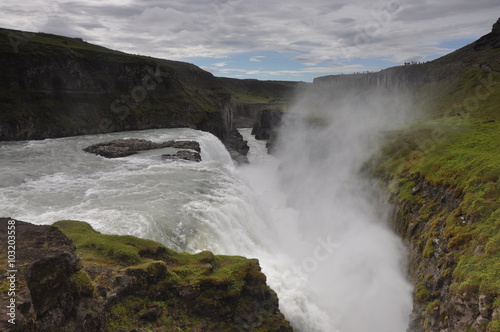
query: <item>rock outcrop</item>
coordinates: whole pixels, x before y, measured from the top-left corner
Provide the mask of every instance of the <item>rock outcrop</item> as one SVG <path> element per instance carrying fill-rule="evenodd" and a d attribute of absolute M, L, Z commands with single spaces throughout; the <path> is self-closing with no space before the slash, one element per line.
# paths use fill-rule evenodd
<path fill-rule="evenodd" d="M 496 23 L 492 25 L 492 31 L 488 34 L 482 37 L 478 40 L 473 43 L 474 50 L 479 51 L 487 49 L 495 48 L 499 48 L 500 46 L 500 19 L 498 19 Z"/>
<path fill-rule="evenodd" d="M 455 224 L 464 227 L 475 222 L 471 217 L 459 212 L 463 194 L 459 190 L 450 187 L 433 185 L 427 182 L 421 177 L 411 177 L 412 183 L 411 194 L 413 199 L 401 199 L 403 195 L 399 195 L 400 191 L 409 190 L 403 186 L 392 193 L 391 200 L 395 205 L 394 226 L 397 232 L 404 240 L 409 250 L 408 259 L 408 275 L 415 286 L 413 311 L 408 332 L 439 331 L 485 331 L 492 319 L 499 316 L 500 311 L 493 304 L 496 296 L 492 294 L 481 294 L 476 291 L 462 292 L 453 291 L 457 261 L 456 253 L 458 248 L 473 239 L 461 236 L 450 236 L 449 224 Z M 477 247 L 476 251 L 479 256 L 484 248 Z M 495 331 L 491 325 L 491 331 Z"/>
<path fill-rule="evenodd" d="M 193 150 L 193 153 L 187 153 L 180 151 L 175 154 L 177 159 L 183 159 L 190 160 L 192 155 L 197 161 L 201 161 L 200 152 L 201 151 L 199 143 L 195 141 L 168 141 L 157 143 L 148 140 L 140 139 L 118 139 L 108 142 L 95 144 L 83 149 L 86 152 L 91 153 L 108 158 L 116 158 L 129 156 L 145 150 L 159 149 L 164 148 L 173 148 L 187 150 Z M 183 156 L 189 157 L 187 159 L 181 157 Z"/>
<path fill-rule="evenodd" d="M 224 142 L 226 148 L 237 165 L 247 164 L 249 162 L 247 156 L 249 149 L 249 147 L 247 143 L 239 132 L 238 130 L 234 129 L 229 132 Z"/>
<path fill-rule="evenodd" d="M 9 221 L 14 222 L 16 240 L 15 325 L 1 319 L 2 331 L 23 332 L 46 331 L 70 332 L 131 331 L 252 331 L 291 332 L 292 328 L 279 311 L 277 295 L 266 285 L 266 277 L 261 271 L 257 260 L 230 256 L 215 256 L 209 252 L 203 252 L 193 255 L 175 252 L 158 243 L 129 236 L 104 235 L 94 231 L 87 223 L 72 221 L 61 221 L 51 226 L 39 226 L 1 217 L 0 226 L 3 235 L 7 233 Z M 7 264 L 7 248 L 3 245 L 0 252 L 2 270 Z M 7 293 L 2 292 L 2 302 L 8 303 Z M 6 305 L 0 308 L 2 316 L 6 317 Z"/>
<path fill-rule="evenodd" d="M 273 132 L 279 128 L 281 124 L 283 114 L 280 110 L 274 109 L 263 109 L 258 113 L 257 121 L 254 125 L 252 131 L 252 135 L 255 135 L 256 140 L 266 140 L 270 138 Z"/>
<path fill-rule="evenodd" d="M 1 292 L 2 303 L 9 303 L 11 299 L 15 298 L 14 323 L 6 321 L 6 306 L 2 305 L 0 312 L 1 316 L 0 325 L 2 331 L 24 332 L 37 331 L 93 331 L 97 332 L 103 330 L 105 317 L 102 311 L 102 306 L 94 298 L 94 289 L 88 281 L 88 277 L 82 270 L 82 263 L 76 252 L 76 246 L 58 228 L 50 226 L 40 226 L 6 218 L 0 218 L 0 234 L 8 234 L 8 229 L 15 232 L 14 251 L 15 251 L 14 266 L 8 266 L 13 270 L 15 278 L 14 283 L 15 295 L 7 297 L 11 293 Z M 5 270 L 7 266 L 7 250 L 12 250 L 3 243 L 0 252 L 3 272 L 2 276 L 6 275 Z"/>
<path fill-rule="evenodd" d="M 393 67 L 376 72 L 359 74 L 332 75 L 315 78 L 313 82 L 314 86 L 328 91 L 331 95 L 344 97 L 348 93 L 354 93 L 354 96 L 361 91 L 365 94 L 372 92 L 383 93 L 385 90 L 391 93 L 400 92 L 408 92 L 413 90 L 422 84 L 442 79 L 445 76 L 452 74 L 452 69 L 447 70 L 442 68 L 437 71 L 429 64 L 417 64 L 412 65 Z"/>

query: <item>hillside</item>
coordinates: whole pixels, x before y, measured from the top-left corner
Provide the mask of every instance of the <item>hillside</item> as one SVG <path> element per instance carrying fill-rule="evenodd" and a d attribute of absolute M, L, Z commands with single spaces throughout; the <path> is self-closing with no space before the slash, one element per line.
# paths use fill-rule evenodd
<path fill-rule="evenodd" d="M 434 63 L 443 64 L 448 64 L 467 67 L 481 68 L 487 71 L 500 72 L 500 18 L 493 26 L 491 32 L 476 41 L 440 58 L 433 61 Z"/>
<path fill-rule="evenodd" d="M 123 53 L 88 43 L 78 38 L 72 38 L 42 33 L 31 33 L 0 28 L 0 131 L 0 140 L 37 139 L 140 129 L 179 127 L 189 127 L 209 131 L 224 140 L 233 127 L 251 127 L 262 107 L 283 108 L 298 83 L 218 78 L 192 64 Z"/>
<path fill-rule="evenodd" d="M 192 64 L 127 54 L 87 43 L 80 39 L 44 34 L 0 29 L 0 124 L 0 140 L 35 139 L 138 129 L 174 127 L 191 127 L 211 132 L 223 139 L 232 125 L 230 113 L 230 95 L 221 88 L 213 76 Z"/>

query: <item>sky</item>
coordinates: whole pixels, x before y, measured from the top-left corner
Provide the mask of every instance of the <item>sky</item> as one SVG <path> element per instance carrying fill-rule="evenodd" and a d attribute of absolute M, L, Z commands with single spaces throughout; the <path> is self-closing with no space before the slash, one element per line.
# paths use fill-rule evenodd
<path fill-rule="evenodd" d="M 418 62 L 432 60 L 466 45 L 491 31 L 491 27 L 500 16 L 500 0 L 309 0 L 272 1 L 268 0 L 113 0 L 58 1 L 42 0 L 1 0 L 0 5 L 0 27 L 33 32 L 43 32 L 82 38 L 87 42 L 130 53 L 193 63 L 217 76 L 274 80 L 312 81 L 315 77 L 334 74 L 375 71 L 413 61 Z"/>

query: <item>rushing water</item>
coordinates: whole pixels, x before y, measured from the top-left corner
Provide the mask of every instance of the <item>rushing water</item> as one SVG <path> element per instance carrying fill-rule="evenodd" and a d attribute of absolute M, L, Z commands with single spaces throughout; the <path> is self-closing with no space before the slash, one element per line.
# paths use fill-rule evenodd
<path fill-rule="evenodd" d="M 101 233 L 130 234 L 158 241 L 177 250 L 193 252 L 210 250 L 218 254 L 236 254 L 259 259 L 271 287 L 278 293 L 281 309 L 297 330 L 304 332 L 362 332 L 362 325 L 349 320 L 366 320 L 375 327 L 369 331 L 402 331 L 401 318 L 390 316 L 408 313 L 406 308 L 398 309 L 402 304 L 392 292 L 408 293 L 408 288 L 401 276 L 394 277 L 394 265 L 399 265 L 401 254 L 379 250 L 376 241 L 369 241 L 365 245 L 374 247 L 365 249 L 359 242 L 365 240 L 367 231 L 380 241 L 391 242 L 390 251 L 399 250 L 397 240 L 385 230 L 381 231 L 374 225 L 360 231 L 361 238 L 339 236 L 334 241 L 329 234 L 307 236 L 301 219 L 308 216 L 296 205 L 290 205 L 276 174 L 281 165 L 276 158 L 266 155 L 264 143 L 255 141 L 247 129 L 241 130 L 251 147 L 249 158 L 253 164 L 239 168 L 234 167 L 229 155 L 220 141 L 209 133 L 188 129 L 164 129 L 75 137 L 37 141 L 0 142 L 0 189 L 1 215 L 39 224 L 50 224 L 58 220 L 70 219 L 87 221 Z M 140 138 L 159 142 L 173 139 L 195 140 L 200 142 L 203 162 L 199 163 L 161 160 L 162 150 L 151 150 L 123 158 L 109 159 L 86 153 L 81 149 L 93 144 L 119 138 Z M 380 255 L 389 255 L 389 259 L 365 264 L 369 273 L 377 273 L 370 267 L 379 263 L 380 274 L 387 278 L 384 282 L 361 273 L 356 275 L 358 266 L 370 259 L 380 259 Z M 371 315 L 369 306 L 377 305 L 377 300 L 386 308 L 386 301 L 394 301 L 393 307 L 381 312 L 374 307 Z M 362 290 L 353 288 L 365 285 Z M 398 320 L 393 325 L 389 319 Z M 312 224 L 305 228 L 318 227 Z"/>

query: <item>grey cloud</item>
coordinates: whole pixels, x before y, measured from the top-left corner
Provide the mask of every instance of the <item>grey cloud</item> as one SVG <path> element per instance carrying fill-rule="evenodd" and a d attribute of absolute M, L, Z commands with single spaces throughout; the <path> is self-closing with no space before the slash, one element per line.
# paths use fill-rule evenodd
<path fill-rule="evenodd" d="M 428 56 L 432 52 L 442 52 L 435 46 L 438 42 L 477 35 L 481 27 L 487 32 L 498 16 L 500 5 L 497 0 L 459 0 L 443 2 L 432 0 L 394 0 L 375 2 L 368 0 L 335 1 L 325 0 L 274 2 L 266 0 L 227 0 L 223 1 L 209 0 L 133 0 L 122 6 L 107 0 L 92 2 L 59 0 L 56 7 L 52 6 L 50 16 L 39 17 L 34 30 L 81 37 L 89 41 L 128 52 L 179 59 L 191 56 L 218 57 L 226 54 L 263 50 L 291 52 L 294 60 L 303 63 L 315 63 L 354 58 L 384 57 L 399 61 L 403 58 Z M 18 23 L 29 24 L 34 9 L 43 4 L 42 0 L 24 0 L 22 5 L 13 0 L 4 0 L 0 6 L 0 10 L 6 14 L 4 21 L 8 27 L 25 27 Z"/>
<path fill-rule="evenodd" d="M 337 19 L 331 21 L 334 23 L 345 24 L 347 24 L 355 22 L 355 19 L 351 18 L 341 18 Z"/>
<path fill-rule="evenodd" d="M 87 2 L 79 2 L 63 3 L 59 3 L 60 11 L 67 13 L 71 13 L 77 15 L 91 16 L 90 15 L 96 16 L 107 17 L 124 18 L 128 18 L 141 13 L 142 9 L 139 7 L 135 8 L 135 7 L 124 6 L 110 5 L 106 4 L 104 0 L 102 3 L 91 5 Z"/>
<path fill-rule="evenodd" d="M 297 41 L 292 43 L 292 45 L 297 46 L 314 47 L 322 47 L 325 45 L 322 43 L 314 42 L 310 41 L 306 41 L 300 40 L 302 41 Z"/>
<path fill-rule="evenodd" d="M 465 0 L 456 0 L 452 5 L 449 1 L 434 3 L 434 1 L 422 0 L 417 1 L 406 1 L 395 19 L 396 20 L 404 22 L 421 21 L 423 22 L 430 19 L 446 19 L 455 15 L 462 15 L 466 24 L 468 18 L 472 18 L 466 14 L 468 13 L 473 13 L 479 10 L 499 10 L 500 4 L 497 0 L 477 0 L 473 1 Z"/>

